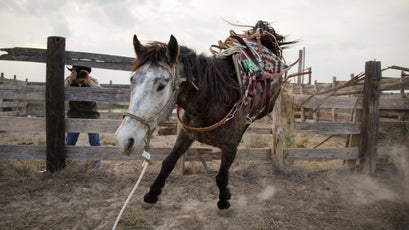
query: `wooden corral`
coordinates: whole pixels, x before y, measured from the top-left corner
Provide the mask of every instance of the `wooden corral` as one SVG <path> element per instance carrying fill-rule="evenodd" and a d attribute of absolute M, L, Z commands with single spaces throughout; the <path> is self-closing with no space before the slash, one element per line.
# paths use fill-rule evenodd
<path fill-rule="evenodd" d="M 104 88 L 80 88 L 70 87 L 60 90 L 64 77 L 62 73 L 58 73 L 46 78 L 48 80 L 58 78 L 60 79 L 52 84 L 58 84 L 60 87 L 47 86 L 48 83 L 6 84 L 9 81 L 3 78 L 3 84 L 0 84 L 0 98 L 8 100 L 20 100 L 37 105 L 35 111 L 30 110 L 18 117 L 3 114 L 0 118 L 0 131 L 5 132 L 14 132 L 34 135 L 45 132 L 50 134 L 47 138 L 46 145 L 0 145 L 0 158 L 9 159 L 34 159 L 47 160 L 47 169 L 53 171 L 61 169 L 65 160 L 93 160 L 97 159 L 104 160 L 143 160 L 139 154 L 128 156 L 121 155 L 114 146 L 102 146 L 98 147 L 84 146 L 64 146 L 63 135 L 67 132 L 85 132 L 114 133 L 121 122 L 122 114 L 127 106 L 130 94 L 129 86 L 103 85 Z M 77 64 L 100 68 L 119 70 L 129 70 L 134 58 L 129 58 L 87 53 L 81 53 L 66 51 L 65 56 L 65 65 Z M 47 102 L 54 100 L 57 96 L 61 101 L 58 105 L 64 105 L 69 100 L 96 101 L 102 113 L 102 119 L 75 119 L 65 118 L 65 111 L 60 108 L 49 108 L 58 104 L 50 106 Z M 0 60 L 10 60 L 38 62 L 42 63 L 46 62 L 47 50 L 26 48 L 2 49 L 9 54 L 0 56 Z M 217 159 L 219 154 L 211 149 L 207 148 L 190 148 L 185 160 L 195 160 L 199 161 Z M 269 158 L 270 148 L 256 148 L 254 149 L 239 149 L 238 159 L 264 160 Z M 152 160 L 163 160 L 170 150 L 170 146 L 163 148 L 151 148 Z M 163 123 L 158 133 L 169 134 L 176 134 L 176 121 Z M 59 120 L 64 119 L 64 127 L 59 127 L 54 120 L 50 121 L 48 114 L 59 109 Z M 63 42 L 62 38 L 50 37 L 48 42 L 55 43 Z M 63 69 L 63 66 L 53 68 Z M 54 88 L 57 92 L 51 92 Z M 51 64 L 47 62 L 47 67 Z M 40 116 L 45 113 L 45 117 Z"/>
<path fill-rule="evenodd" d="M 24 100 L 20 100 L 6 99 L 0 98 L 0 116 L 23 116 L 27 114 L 28 103 Z M 16 76 L 15 74 L 13 79 L 9 79 L 5 78 L 3 73 L 1 73 L 0 78 L 0 84 L 13 84 L 11 85 L 20 84 L 27 84 L 27 81 L 18 81 L 16 80 Z"/>
<path fill-rule="evenodd" d="M 386 157 L 384 153 L 389 153 L 391 148 L 378 142 L 378 133 L 387 133 L 391 132 L 408 133 L 409 101 L 406 97 L 404 90 L 408 89 L 407 68 L 393 66 L 381 70 L 380 62 L 366 62 L 365 72 L 356 76 L 351 74 L 351 80 L 342 82 L 338 81 L 334 77 L 332 83 L 308 85 L 288 84 L 281 96 L 282 109 L 283 125 L 286 134 L 299 133 L 319 134 L 329 136 L 322 143 L 335 136 L 346 136 L 346 148 L 319 148 L 320 144 L 311 149 L 288 149 L 285 159 L 289 160 L 312 159 L 320 160 L 337 159 L 343 160 L 360 170 L 373 173 L 375 169 L 376 159 Z M 400 76 L 393 78 L 382 77 L 382 71 L 387 69 L 402 70 Z M 368 167 L 363 166 L 365 159 L 370 159 Z M 385 91 L 395 91 L 394 95 Z M 279 159 L 278 162 L 286 162 Z M 361 160 L 356 163 L 356 159 Z"/>
<path fill-rule="evenodd" d="M 64 132 L 86 132 L 114 133 L 121 122 L 122 114 L 127 108 L 129 99 L 129 85 L 103 85 L 103 88 L 80 88 L 70 87 L 62 89 L 64 76 L 62 71 L 65 65 L 84 65 L 99 68 L 128 71 L 134 58 L 78 52 L 65 51 L 65 39 L 51 36 L 48 41 L 48 51 L 43 49 L 19 48 L 1 49 L 9 53 L 0 56 L 0 60 L 9 60 L 47 63 L 47 83 L 43 83 L 17 82 L 3 77 L 0 80 L 0 108 L 23 108 L 20 113 L 6 113 L 0 110 L 0 131 L 22 133 L 48 133 L 46 145 L 0 145 L 0 158 L 11 159 L 36 159 L 47 160 L 47 170 L 54 171 L 63 168 L 65 160 L 143 160 L 139 154 L 128 156 L 121 155 L 114 146 L 64 146 Z M 361 100 L 365 97 L 363 88 L 366 78 L 370 75 L 380 79 L 380 62 L 367 62 L 368 66 L 376 65 L 379 71 L 352 76 L 350 81 L 338 82 L 334 79 L 333 84 L 317 84 L 311 85 L 287 84 L 273 112 L 273 123 L 271 127 L 258 127 L 256 123 L 249 128 L 248 133 L 272 135 L 272 148 L 239 148 L 237 158 L 244 160 L 272 160 L 280 167 L 285 167 L 286 160 L 357 160 L 357 166 L 368 158 L 371 166 L 376 159 L 376 152 L 387 153 L 389 146 L 376 146 L 376 133 L 392 131 L 407 132 L 409 102 L 404 93 L 409 81 L 403 69 L 401 78 L 392 79 L 386 78 L 376 82 L 379 95 L 382 90 L 398 90 L 403 92 L 396 97 L 383 94 L 366 104 Z M 298 148 L 284 147 L 285 136 L 296 132 L 329 135 L 328 139 L 335 135 L 346 135 L 346 148 Z M 101 119 L 66 119 L 64 106 L 69 100 L 96 101 L 102 115 Z M 220 155 L 218 151 L 209 147 L 194 147 L 187 152 L 185 160 L 206 161 L 218 159 Z M 172 119 L 163 123 L 158 130 L 157 135 L 176 135 L 176 120 Z M 374 136 L 362 137 L 364 114 L 363 110 L 371 114 L 365 121 L 376 125 Z M 151 148 L 152 160 L 162 160 L 169 153 L 171 146 L 160 148 Z M 360 148 L 364 137 L 366 141 L 371 140 L 365 148 Z M 373 173 L 374 167 L 370 166 L 368 171 Z M 53 100 L 58 94 L 59 103 Z M 47 55 L 55 55 L 51 60 Z M 58 116 L 54 111 L 58 109 Z"/>

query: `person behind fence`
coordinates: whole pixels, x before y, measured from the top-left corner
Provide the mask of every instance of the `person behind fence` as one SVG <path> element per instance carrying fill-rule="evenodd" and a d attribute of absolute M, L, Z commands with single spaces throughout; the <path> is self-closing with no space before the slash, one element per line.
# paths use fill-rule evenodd
<path fill-rule="evenodd" d="M 90 87 L 101 88 L 101 87 L 96 79 L 90 76 L 91 71 L 92 69 L 90 67 L 73 65 L 72 68 L 66 68 L 72 72 L 65 80 L 65 87 Z M 69 101 L 69 107 L 67 113 L 67 118 L 97 119 L 101 116 L 98 111 L 96 102 L 92 101 Z M 99 133 L 88 133 L 88 139 L 91 146 L 100 146 L 100 140 Z M 80 133 L 72 133 L 68 132 L 66 138 L 66 145 L 75 145 L 77 142 Z"/>

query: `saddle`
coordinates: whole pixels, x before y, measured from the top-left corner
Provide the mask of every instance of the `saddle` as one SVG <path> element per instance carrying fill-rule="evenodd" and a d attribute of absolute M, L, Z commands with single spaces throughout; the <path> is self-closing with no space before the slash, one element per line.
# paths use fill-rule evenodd
<path fill-rule="evenodd" d="M 248 122 L 251 123 L 255 120 L 264 116 L 271 112 L 276 96 L 279 94 L 282 82 L 282 76 L 290 69 L 290 65 L 286 65 L 282 57 L 278 57 L 273 51 L 262 45 L 259 38 L 263 31 L 257 30 L 255 34 L 249 34 L 243 37 L 238 35 L 233 31 L 230 31 L 230 35 L 223 44 L 220 40 L 218 46 L 213 45 L 210 50 L 216 58 L 231 56 L 236 72 L 236 76 L 240 86 L 242 94 L 243 102 L 246 105 L 250 103 L 252 108 L 253 113 L 247 116 Z M 260 96 L 260 101 L 256 105 L 255 96 Z M 213 49 L 218 47 L 219 51 Z M 271 33 L 267 35 L 273 36 Z"/>

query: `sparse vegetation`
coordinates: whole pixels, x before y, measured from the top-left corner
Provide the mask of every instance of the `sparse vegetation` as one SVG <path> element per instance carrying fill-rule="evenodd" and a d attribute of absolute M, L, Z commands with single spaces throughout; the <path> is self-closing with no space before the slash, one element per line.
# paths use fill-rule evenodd
<path fill-rule="evenodd" d="M 389 172 L 372 177 L 345 171 L 340 168 L 334 169 L 332 162 L 305 162 L 299 161 L 288 168 L 287 173 L 276 173 L 268 162 L 235 161 L 233 165 L 230 178 L 233 195 L 231 202 L 233 210 L 232 214 L 226 217 L 220 217 L 216 212 L 216 206 L 218 191 L 214 181 L 220 162 L 208 162 L 206 171 L 201 162 L 189 162 L 186 167 L 190 174 L 183 176 L 171 175 L 157 205 L 146 211 L 138 203 L 159 171 L 160 162 L 156 162 L 148 168 L 148 172 L 134 196 L 119 223 L 118 229 L 216 229 L 220 228 L 249 229 L 296 229 L 302 226 L 308 229 L 322 228 L 329 229 L 341 226 L 354 229 L 367 228 L 402 229 L 409 225 L 409 201 L 405 195 L 407 178 L 399 178 Z M 1 226 L 10 229 L 29 229 L 51 226 L 56 229 L 67 228 L 111 228 L 122 205 L 136 180 L 141 168 L 139 162 L 102 162 L 101 168 L 91 168 L 86 162 L 78 161 L 69 162 L 65 170 L 53 174 L 41 173 L 45 162 L 35 161 L 9 161 L 1 160 L 0 165 L 0 193 L 2 197 L 0 212 L 3 217 L 0 221 Z M 403 150 L 397 150 L 402 157 Z M 366 197 L 364 203 L 361 197 Z M 397 167 L 402 168 L 403 164 Z"/>
<path fill-rule="evenodd" d="M 102 145 L 106 145 L 110 146 L 108 145 L 114 146 L 115 144 L 115 139 L 111 136 L 106 135 L 104 134 L 100 134 L 100 141 Z"/>
<path fill-rule="evenodd" d="M 387 145 L 391 146 L 396 145 L 401 145 L 407 143 L 409 140 L 409 123 L 407 123 L 405 127 L 404 132 L 389 132 L 382 135 L 381 134 L 381 138 L 385 140 Z"/>
<path fill-rule="evenodd" d="M 270 138 L 272 137 L 268 136 L 266 138 L 266 135 L 253 135 L 249 137 L 247 144 L 246 145 L 247 148 L 260 148 L 267 147 L 269 146 L 271 141 Z"/>
<path fill-rule="evenodd" d="M 123 220 L 119 222 L 119 224 L 124 226 L 129 227 L 133 229 L 138 229 L 149 228 L 149 226 L 146 226 L 145 223 L 145 219 L 150 218 L 148 217 L 147 217 L 143 211 L 144 210 L 139 210 L 131 209 L 133 210 L 129 210 L 123 218 Z"/>

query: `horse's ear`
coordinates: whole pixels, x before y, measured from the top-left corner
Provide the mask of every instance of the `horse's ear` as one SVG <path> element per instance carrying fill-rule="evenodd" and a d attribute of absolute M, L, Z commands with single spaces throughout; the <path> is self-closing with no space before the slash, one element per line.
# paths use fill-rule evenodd
<path fill-rule="evenodd" d="M 144 51 L 145 47 L 141 44 L 136 35 L 134 35 L 133 40 L 134 49 L 137 56 Z"/>
<path fill-rule="evenodd" d="M 168 42 L 166 55 L 168 63 L 171 65 L 176 64 L 177 62 L 178 57 L 179 53 L 179 47 L 178 43 L 176 39 L 172 34 L 170 37 L 170 38 L 169 42 Z"/>

